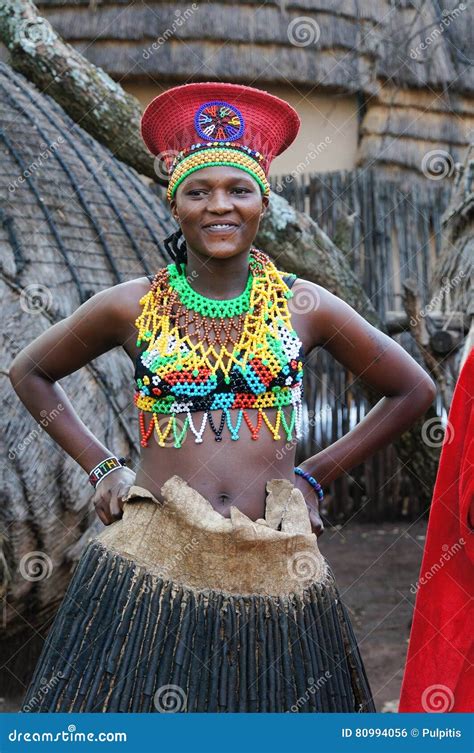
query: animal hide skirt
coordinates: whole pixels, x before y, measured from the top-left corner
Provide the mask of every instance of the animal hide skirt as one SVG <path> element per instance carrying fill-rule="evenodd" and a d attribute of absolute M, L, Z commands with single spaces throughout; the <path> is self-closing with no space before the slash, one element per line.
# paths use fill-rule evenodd
<path fill-rule="evenodd" d="M 253 521 L 233 506 L 230 518 L 224 517 L 196 490 L 176 474 L 162 485 L 163 504 L 142 486 L 131 486 L 123 507 L 123 518 L 109 525 L 86 545 L 44 644 L 21 710 L 36 712 L 369 712 L 376 711 L 356 640 L 329 565 L 320 552 L 301 491 L 284 478 L 267 481 L 265 518 Z"/>

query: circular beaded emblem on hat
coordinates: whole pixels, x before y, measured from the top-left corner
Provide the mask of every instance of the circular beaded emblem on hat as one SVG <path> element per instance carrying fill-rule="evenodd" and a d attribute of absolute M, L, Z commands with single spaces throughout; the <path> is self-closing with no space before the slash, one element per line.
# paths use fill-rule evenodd
<path fill-rule="evenodd" d="M 235 140 L 241 137 L 244 131 L 244 120 L 242 115 L 236 107 L 223 101 L 211 101 L 200 106 L 195 115 L 195 127 L 197 132 L 201 138 L 217 141 L 230 141 Z"/>

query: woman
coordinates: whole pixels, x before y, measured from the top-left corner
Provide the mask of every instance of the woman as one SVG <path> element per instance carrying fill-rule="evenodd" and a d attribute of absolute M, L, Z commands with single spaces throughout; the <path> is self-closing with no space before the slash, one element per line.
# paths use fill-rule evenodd
<path fill-rule="evenodd" d="M 271 161 L 295 140 L 300 124 L 298 113 L 283 100 L 251 87 L 207 82 L 172 88 L 152 101 L 143 114 L 141 129 L 146 146 L 166 164 L 169 176 L 167 198 L 180 230 L 165 241 L 174 261 L 149 278 L 140 278 L 101 292 L 27 346 L 12 364 L 11 379 L 18 394 L 34 417 L 60 400 L 67 408 L 46 430 L 86 470 L 95 489 L 94 505 L 106 528 L 86 547 L 55 619 L 24 701 L 24 711 L 374 711 L 374 704 L 352 628 L 329 566 L 318 550 L 317 537 L 324 531 L 318 507 L 323 487 L 398 436 L 426 410 L 436 394 L 432 381 L 404 350 L 361 318 L 351 307 L 316 284 L 281 273 L 270 258 L 252 245 L 269 202 L 268 171 Z M 122 346 L 135 364 L 135 394 L 142 450 L 136 475 L 95 438 L 75 414 L 56 381 L 115 346 Z M 357 427 L 328 448 L 294 468 L 295 438 L 300 435 L 302 378 L 305 355 L 317 345 L 327 348 L 343 365 L 385 395 Z M 310 312 L 298 314 L 298 296 L 315 301 Z"/>
<path fill-rule="evenodd" d="M 400 696 L 399 711 L 409 713 L 451 712 L 457 713 L 474 711 L 474 500 L 474 348 L 472 348 L 460 368 L 451 403 L 433 493 L 419 578 L 416 584 L 416 598 Z"/>

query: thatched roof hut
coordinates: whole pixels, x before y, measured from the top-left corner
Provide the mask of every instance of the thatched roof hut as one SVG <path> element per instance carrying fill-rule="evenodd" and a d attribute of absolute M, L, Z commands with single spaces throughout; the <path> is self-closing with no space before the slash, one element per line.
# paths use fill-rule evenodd
<path fill-rule="evenodd" d="M 25 631 L 36 625 L 46 632 L 78 551 L 78 540 L 97 519 L 89 505 L 90 495 L 83 473 L 74 461 L 57 450 L 14 397 L 6 377 L 8 365 L 21 347 L 100 289 L 149 272 L 164 264 L 157 242 L 173 229 L 168 211 L 134 171 L 116 160 L 46 96 L 42 96 L 20 76 L 1 65 L 0 82 L 3 110 L 0 244 L 7 249 L 0 278 L 5 321 L 2 388 L 5 406 L 4 451 L 10 462 L 2 472 L 3 490 L 0 538 L 0 583 L 14 594 L 14 601 L 6 600 L 4 620 L 9 632 L 8 657 L 14 655 L 14 643 L 23 644 Z M 287 4 L 257 6 L 252 16 L 248 7 L 229 3 L 197 6 L 202 19 L 179 26 L 164 44 L 145 54 L 155 39 L 177 17 L 175 7 L 159 3 L 153 6 L 102 3 L 93 7 L 74 1 L 41 3 L 41 8 L 62 35 L 94 62 L 125 81 L 127 89 L 145 101 L 165 87 L 194 79 L 241 80 L 278 93 L 296 105 L 303 117 L 303 138 L 315 128 L 315 118 L 334 135 L 327 152 L 305 165 L 309 172 L 328 169 L 323 160 L 341 152 L 340 143 L 354 145 L 353 164 L 387 164 L 411 169 L 410 176 L 420 172 L 427 145 L 448 144 L 450 157 L 458 159 L 467 140 L 463 135 L 472 107 L 472 90 L 466 69 L 455 77 L 443 55 L 435 69 L 425 64 L 425 77 L 402 69 L 389 81 L 380 52 L 382 30 L 390 37 L 386 18 L 365 6 L 356 22 L 352 9 L 318 10 L 317 16 L 326 43 L 319 47 L 288 42 L 289 25 L 302 12 L 316 14 L 311 8 Z M 114 350 L 63 381 L 80 416 L 106 444 L 120 453 L 133 452 L 135 415 L 130 394 L 131 365 L 123 353 Z M 52 568 L 46 579 L 24 578 L 31 553 L 48 553 L 45 566 Z M 16 667 L 14 657 L 8 666 L 13 676 L 24 671 L 25 651 Z M 386 11 L 408 17 L 414 9 L 396 7 Z M 352 142 L 341 127 L 342 121 L 350 123 Z M 217 33 L 217 12 L 227 21 Z M 439 96 L 442 87 L 449 88 L 450 96 Z M 277 27 L 267 14 L 281 18 Z M 23 571 L 10 566 L 22 562 Z M 329 109 L 320 115 L 321 102 Z M 286 172 L 282 162 L 277 172 Z M 329 24 L 324 33 L 323 17 Z"/>
<path fill-rule="evenodd" d="M 8 461 L 1 464 L 2 503 L 0 507 L 0 595 L 3 600 L 3 627 L 8 637 L 1 640 L 3 660 L 14 677 L 28 671 L 27 652 L 35 653 L 35 641 L 15 660 L 15 647 L 31 637 L 31 626 L 46 633 L 77 558 L 82 534 L 104 528 L 91 504 L 92 490 L 81 467 L 52 441 L 15 396 L 7 373 L 14 356 L 29 342 L 101 289 L 155 271 L 171 260 L 162 258 L 158 243 L 175 228 L 164 205 L 133 169 L 125 166 L 71 120 L 57 104 L 4 64 L 0 64 L 0 94 L 2 105 L 0 120 L 0 246 L 2 250 L 0 289 L 4 327 L 1 350 L 2 456 Z M 133 367 L 123 350 L 115 348 L 60 382 L 82 420 L 108 446 L 129 457 L 133 466 L 138 456 L 138 425 L 131 387 Z"/>
<path fill-rule="evenodd" d="M 380 164 L 400 172 L 407 170 L 426 175 L 432 169 L 450 173 L 454 161 L 462 161 L 474 128 L 473 13 L 469 4 L 414 0 L 343 2 L 335 4 L 328 0 L 302 1 L 193 3 L 185 8 L 180 4 L 159 2 L 127 3 L 121 1 L 43 0 L 37 6 L 59 34 L 146 104 L 153 96 L 172 85 L 201 80 L 237 81 L 264 88 L 291 101 L 302 117 L 302 129 L 298 142 L 273 163 L 273 174 L 286 174 L 302 163 L 302 172 L 315 172 L 352 168 L 357 165 Z M 319 144 L 316 157 L 311 155 Z"/>

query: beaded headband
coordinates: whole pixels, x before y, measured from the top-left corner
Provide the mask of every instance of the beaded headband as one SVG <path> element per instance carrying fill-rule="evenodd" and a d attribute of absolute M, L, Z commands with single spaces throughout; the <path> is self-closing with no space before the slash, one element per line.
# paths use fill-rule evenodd
<path fill-rule="evenodd" d="M 213 82 L 203 82 L 174 87 L 153 99 L 146 108 L 141 119 L 141 133 L 148 150 L 162 159 L 169 177 L 167 199 L 171 200 L 181 182 L 195 171 L 208 166 L 227 165 L 243 169 L 255 179 L 264 195 L 271 193 L 267 177 L 271 161 L 291 145 L 298 133 L 301 122 L 297 112 L 287 102 L 265 91 L 237 84 Z"/>

